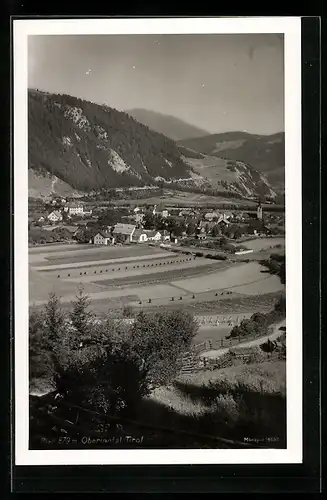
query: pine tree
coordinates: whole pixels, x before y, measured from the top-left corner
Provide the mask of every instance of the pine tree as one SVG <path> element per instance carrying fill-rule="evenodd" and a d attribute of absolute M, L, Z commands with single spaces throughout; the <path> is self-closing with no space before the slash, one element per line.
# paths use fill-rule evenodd
<path fill-rule="evenodd" d="M 53 292 L 49 294 L 49 298 L 47 303 L 45 306 L 45 323 L 49 344 L 53 347 L 59 342 L 64 330 L 65 326 L 65 317 L 64 312 L 60 309 L 60 299 Z"/>
<path fill-rule="evenodd" d="M 77 331 L 81 338 L 81 341 L 86 338 L 87 335 L 90 330 L 91 320 L 93 316 L 92 312 L 88 310 L 90 303 L 88 296 L 84 292 L 84 288 L 81 286 L 79 289 L 76 299 L 73 303 L 73 309 L 69 316 L 73 326 Z"/>

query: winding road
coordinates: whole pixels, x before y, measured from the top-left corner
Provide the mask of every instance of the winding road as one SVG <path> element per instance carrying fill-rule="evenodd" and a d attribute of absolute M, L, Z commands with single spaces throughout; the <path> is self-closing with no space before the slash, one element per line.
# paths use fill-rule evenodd
<path fill-rule="evenodd" d="M 283 331 L 279 329 L 286 326 L 286 321 L 285 319 L 271 326 L 271 332 L 264 336 L 251 340 L 247 342 L 242 342 L 231 347 L 212 350 L 202 352 L 199 356 L 202 358 L 217 358 L 225 354 L 232 349 L 242 349 L 245 347 L 252 347 L 261 345 L 269 340 L 273 341 L 283 334 Z"/>

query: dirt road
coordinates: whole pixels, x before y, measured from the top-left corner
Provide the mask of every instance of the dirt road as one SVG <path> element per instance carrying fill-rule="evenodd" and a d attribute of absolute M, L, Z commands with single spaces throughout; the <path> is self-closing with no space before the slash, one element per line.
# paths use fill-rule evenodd
<path fill-rule="evenodd" d="M 206 351 L 201 353 L 199 357 L 212 358 L 217 358 L 227 353 L 230 349 L 234 349 L 251 347 L 258 346 L 270 340 L 276 340 L 283 332 L 279 329 L 287 324 L 285 319 L 271 326 L 271 332 L 265 336 L 254 339 L 247 342 L 242 342 L 231 347 L 214 350 Z"/>

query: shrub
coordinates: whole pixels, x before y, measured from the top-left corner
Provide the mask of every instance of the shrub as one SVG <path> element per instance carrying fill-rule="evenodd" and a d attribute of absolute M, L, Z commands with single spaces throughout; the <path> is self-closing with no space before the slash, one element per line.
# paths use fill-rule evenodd
<path fill-rule="evenodd" d="M 88 299 L 81 288 L 71 312 L 67 318 L 59 307 L 59 299 L 52 293 L 42 314 L 30 315 L 30 373 L 31 377 L 45 376 L 52 377 L 59 393 L 67 402 L 90 407 L 103 412 L 123 412 L 133 413 L 139 399 L 154 387 L 169 382 L 176 374 L 180 367 L 180 357 L 183 352 L 189 349 L 193 338 L 196 334 L 198 326 L 191 315 L 183 311 L 175 311 L 168 313 L 148 313 L 140 312 L 132 325 L 123 321 L 123 315 L 108 315 L 99 322 L 92 321 L 93 315 L 88 309 Z"/>

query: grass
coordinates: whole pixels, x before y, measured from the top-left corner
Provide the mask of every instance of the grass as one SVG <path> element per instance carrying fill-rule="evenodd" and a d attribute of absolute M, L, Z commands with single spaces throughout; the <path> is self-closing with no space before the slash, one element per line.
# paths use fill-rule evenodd
<path fill-rule="evenodd" d="M 210 314 L 210 313 L 217 314 L 245 313 L 252 310 L 261 311 L 270 311 L 280 296 L 282 292 L 276 292 L 267 294 L 248 296 L 244 296 L 240 295 L 232 298 L 214 298 L 211 300 L 191 302 L 184 303 L 176 302 L 163 306 L 153 306 L 152 309 L 157 310 L 167 310 L 179 309 L 181 306 L 185 310 L 193 314 L 199 315 Z M 141 307 L 148 307 L 145 302 Z"/>
<path fill-rule="evenodd" d="M 138 411 L 145 418 L 151 418 L 153 422 L 161 422 L 164 418 L 165 423 L 175 426 L 177 430 L 181 428 L 223 437 L 229 439 L 243 442 L 247 439 L 259 439 L 265 447 L 286 447 L 286 405 L 285 382 L 285 361 L 278 362 L 235 366 L 212 372 L 205 372 L 181 376 L 169 387 L 157 388 Z M 273 443 L 267 438 L 275 438 Z"/>

